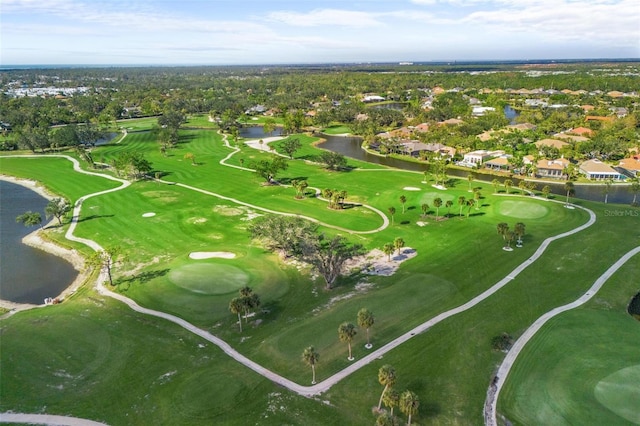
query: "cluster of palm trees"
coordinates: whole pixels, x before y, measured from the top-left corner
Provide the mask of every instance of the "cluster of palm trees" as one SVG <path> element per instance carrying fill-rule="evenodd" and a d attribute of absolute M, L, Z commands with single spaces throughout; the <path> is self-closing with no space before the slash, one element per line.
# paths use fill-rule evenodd
<path fill-rule="evenodd" d="M 388 256 L 388 260 L 391 261 L 391 256 L 396 250 L 398 255 L 400 254 L 401 250 L 405 245 L 405 243 L 404 239 L 400 237 L 396 237 L 392 243 L 388 243 L 384 244 L 383 248 L 383 252 Z"/>
<path fill-rule="evenodd" d="M 241 314 L 244 314 L 245 323 L 246 324 L 249 313 L 260 306 L 261 302 L 259 297 L 250 287 L 246 286 L 239 289 L 240 296 L 232 299 L 229 304 L 230 311 L 238 316 L 239 331 L 242 332 L 242 327 Z"/>
<path fill-rule="evenodd" d="M 394 415 L 394 408 L 398 406 L 401 412 L 407 416 L 407 424 L 410 425 L 412 417 L 417 414 L 419 406 L 419 398 L 414 392 L 407 390 L 400 392 L 393 388 L 397 380 L 396 370 L 390 365 L 386 364 L 381 367 L 378 372 L 378 380 L 380 384 L 384 386 L 377 408 L 378 416 L 376 421 L 376 425 L 381 426 L 387 426 L 396 425 L 397 421 Z M 383 402 L 390 410 L 389 412 L 381 409 Z"/>
<path fill-rule="evenodd" d="M 522 247 L 522 238 L 525 233 L 525 224 L 521 222 L 516 223 L 513 230 L 510 229 L 508 223 L 502 222 L 497 224 L 497 230 L 498 234 L 502 236 L 505 246 L 502 248 L 507 251 L 512 251 L 511 244 L 513 240 L 517 238 L 517 247 Z"/>
<path fill-rule="evenodd" d="M 344 205 L 344 201 L 347 196 L 347 191 L 343 190 L 331 189 L 327 188 L 322 191 L 322 197 L 329 201 L 328 207 L 332 209 L 342 209 Z"/>
<path fill-rule="evenodd" d="M 361 308 L 357 314 L 357 322 L 358 326 L 366 331 L 367 341 L 364 348 L 371 349 L 373 346 L 370 341 L 370 328 L 374 325 L 375 321 L 373 313 L 366 308 Z M 338 333 L 340 341 L 348 343 L 348 352 L 349 350 L 348 360 L 353 362 L 354 358 L 352 355 L 351 344 L 357 333 L 357 328 L 353 323 L 347 322 L 343 322 L 338 328 Z M 303 350 L 302 361 L 312 368 L 312 385 L 316 383 L 316 374 L 315 367 L 319 359 L 319 354 L 314 346 L 309 346 Z"/>

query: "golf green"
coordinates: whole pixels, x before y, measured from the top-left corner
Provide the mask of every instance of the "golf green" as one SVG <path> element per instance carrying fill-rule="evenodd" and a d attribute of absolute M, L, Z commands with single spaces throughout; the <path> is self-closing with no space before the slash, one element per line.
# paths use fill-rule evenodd
<path fill-rule="evenodd" d="M 187 264 L 171 271 L 168 276 L 170 281 L 174 284 L 180 287 L 195 293 L 211 295 L 226 294 L 235 291 L 248 284 L 249 280 L 249 276 L 241 269 L 231 265 L 227 265 L 212 263 L 197 263 L 193 264 Z"/>
<path fill-rule="evenodd" d="M 499 203 L 498 206 L 498 212 L 502 215 L 516 218 L 529 219 L 535 219 L 543 217 L 548 214 L 549 208 L 534 202 L 524 201 L 517 201 L 507 200 Z"/>
<path fill-rule="evenodd" d="M 640 364 L 622 369 L 606 377 L 596 385 L 594 391 L 596 399 L 604 406 L 619 416 L 635 424 L 640 425 L 640 412 L 637 407 L 640 407 L 640 387 L 637 386 L 640 381 Z"/>

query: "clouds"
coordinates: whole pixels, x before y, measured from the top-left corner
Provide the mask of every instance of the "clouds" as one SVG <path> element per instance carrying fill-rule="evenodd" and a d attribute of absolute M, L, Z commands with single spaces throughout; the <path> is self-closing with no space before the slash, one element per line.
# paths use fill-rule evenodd
<path fill-rule="evenodd" d="M 218 63 L 374 61 L 461 59 L 518 59 L 536 57 L 595 57 L 606 51 L 609 57 L 640 57 L 639 32 L 640 12 L 635 0 L 404 0 L 383 0 L 346 3 L 335 0 L 300 1 L 286 0 L 273 1 L 243 0 L 209 2 L 198 0 L 2 0 L 3 25 L 0 29 L 3 42 L 0 49 L 4 63 L 24 62 L 37 63 L 45 61 L 37 55 L 65 63 L 92 60 L 86 53 L 94 49 L 104 62 L 130 56 L 151 57 L 166 63 Z M 74 51 L 83 53 L 74 60 L 71 56 Z"/>

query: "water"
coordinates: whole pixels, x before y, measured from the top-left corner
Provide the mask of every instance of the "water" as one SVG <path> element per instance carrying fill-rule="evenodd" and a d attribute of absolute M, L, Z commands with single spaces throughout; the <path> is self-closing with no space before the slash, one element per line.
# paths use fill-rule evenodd
<path fill-rule="evenodd" d="M 59 257 L 25 245 L 21 243 L 22 238 L 36 229 L 36 227 L 26 227 L 20 223 L 16 223 L 15 218 L 27 211 L 39 212 L 45 222 L 45 216 L 44 209 L 48 201 L 33 191 L 16 184 L 0 181 L 0 299 L 18 303 L 42 304 L 46 297 L 55 297 L 71 284 L 78 274 L 71 264 Z"/>
<path fill-rule="evenodd" d="M 263 139 L 268 137 L 281 136 L 283 133 L 283 127 L 276 127 L 274 131 L 268 134 L 265 134 L 262 126 L 250 126 L 248 127 L 243 127 L 239 129 L 239 136 L 243 138 L 250 139 Z"/>
<path fill-rule="evenodd" d="M 512 125 L 516 124 L 516 120 L 517 118 L 520 114 L 514 109 L 509 105 L 506 105 L 503 110 L 505 117 L 510 121 L 509 124 Z"/>

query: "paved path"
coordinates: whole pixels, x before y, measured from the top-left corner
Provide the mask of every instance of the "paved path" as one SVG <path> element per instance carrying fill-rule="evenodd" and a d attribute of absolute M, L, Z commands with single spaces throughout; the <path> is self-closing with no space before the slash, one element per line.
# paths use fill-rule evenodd
<path fill-rule="evenodd" d="M 108 424 L 75 417 L 44 414 L 30 414 L 6 412 L 4 413 L 0 413 L 0 423 L 11 423 L 40 424 L 62 426 L 105 426 Z"/>
<path fill-rule="evenodd" d="M 496 411 L 498 398 L 501 390 L 515 361 L 526 345 L 543 326 L 546 323 L 552 318 L 566 311 L 573 309 L 582 305 L 591 299 L 601 288 L 610 277 L 631 258 L 640 253 L 640 246 L 631 250 L 624 255 L 600 276 L 588 290 L 580 297 L 571 303 L 555 308 L 539 317 L 520 337 L 509 351 L 500 366 L 496 375 L 496 378 L 490 387 L 485 405 L 485 424 L 489 426 L 497 426 L 497 413 Z"/>
<path fill-rule="evenodd" d="M 300 395 L 309 397 L 325 392 L 341 380 L 415 336 L 427 330 L 445 319 L 472 308 L 495 293 L 507 284 L 542 255 L 551 242 L 556 240 L 579 232 L 595 223 L 596 217 L 592 211 L 579 206 L 574 206 L 589 212 L 590 218 L 586 223 L 570 231 L 545 239 L 533 255 L 496 284 L 479 295 L 459 306 L 442 313 L 407 332 L 364 357 L 354 362 L 347 367 L 319 383 L 312 386 L 304 386 L 293 382 L 267 369 L 234 350 L 230 345 L 213 335 L 176 316 L 162 312 L 141 307 L 134 301 L 120 294 L 115 293 L 104 287 L 103 283 L 107 281 L 106 272 L 102 270 L 96 286 L 99 293 L 116 299 L 124 303 L 136 312 L 165 319 L 174 323 L 214 344 L 231 357 L 264 377 Z M 112 180 L 120 182 L 121 186 L 82 197 L 76 202 L 71 223 L 65 237 L 71 240 L 83 243 L 97 251 L 103 250 L 101 246 L 94 241 L 77 237 L 72 234 L 77 225 L 81 207 L 83 201 L 92 197 L 126 188 L 131 183 L 127 181 L 103 174 L 82 170 L 77 160 L 65 155 L 55 155 L 73 161 L 74 169 L 81 173 L 99 176 Z M 208 193 L 197 188 L 181 185 L 188 188 Z"/>

